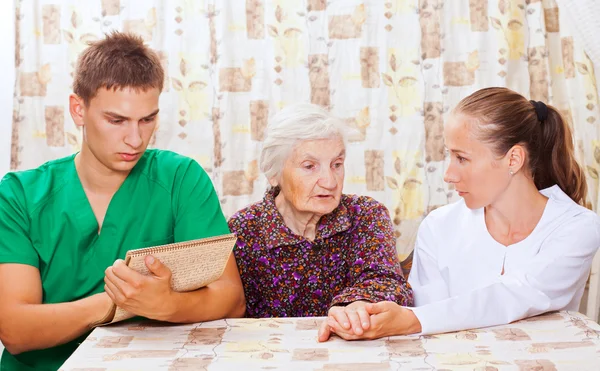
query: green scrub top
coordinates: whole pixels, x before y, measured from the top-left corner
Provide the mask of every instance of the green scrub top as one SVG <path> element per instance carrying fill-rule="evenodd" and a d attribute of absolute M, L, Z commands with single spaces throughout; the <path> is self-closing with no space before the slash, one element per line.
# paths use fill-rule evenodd
<path fill-rule="evenodd" d="M 30 265 L 39 268 L 43 291 L 43 303 L 59 303 L 75 301 L 104 291 L 104 270 L 117 259 L 124 258 L 127 250 L 230 233 L 217 196 L 209 177 L 196 161 L 172 152 L 152 149 L 146 151 L 111 200 L 99 234 L 98 224 L 78 176 L 73 156 L 49 162 L 36 169 L 6 174 L 0 183 L 0 263 L 17 263 Z M 13 356 L 4 349 L 0 370 L 57 370 L 85 338 L 86 334 L 80 338 L 63 345 L 47 349 L 27 352 Z"/>

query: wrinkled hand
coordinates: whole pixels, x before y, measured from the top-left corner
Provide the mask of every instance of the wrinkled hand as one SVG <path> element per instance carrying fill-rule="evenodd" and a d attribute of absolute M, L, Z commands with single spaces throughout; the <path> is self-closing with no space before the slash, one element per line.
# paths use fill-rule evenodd
<path fill-rule="evenodd" d="M 371 327 L 370 315 L 365 308 L 369 303 L 362 301 L 356 301 L 344 307 L 335 306 L 329 309 L 328 316 L 326 320 L 322 323 L 318 333 L 318 340 L 321 342 L 327 341 L 332 333 L 342 332 L 360 336 Z"/>
<path fill-rule="evenodd" d="M 369 303 L 364 306 L 370 317 L 370 327 L 360 335 L 352 331 L 334 325 L 330 330 L 343 339 L 348 340 L 371 340 L 389 336 L 400 335 L 407 335 L 421 332 L 421 323 L 411 309 L 404 308 L 393 302 L 387 301 L 376 303 Z M 319 341 L 323 341 L 320 336 Z"/>
<path fill-rule="evenodd" d="M 169 268 L 157 259 L 151 256 L 145 256 L 145 263 L 151 274 L 147 276 L 139 273 L 128 267 L 123 260 L 119 259 L 110 267 L 105 270 L 105 291 L 115 304 L 123 309 L 140 316 L 163 321 L 168 320 L 174 309 L 170 307 L 173 301 L 169 299 L 173 293 L 171 286 L 171 280 L 172 274 Z"/>

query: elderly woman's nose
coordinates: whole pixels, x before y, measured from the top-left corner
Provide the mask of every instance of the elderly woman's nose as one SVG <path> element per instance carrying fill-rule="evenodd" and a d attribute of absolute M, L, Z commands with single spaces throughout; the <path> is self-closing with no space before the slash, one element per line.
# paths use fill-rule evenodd
<path fill-rule="evenodd" d="M 333 169 L 326 167 L 325 166 L 321 172 L 319 180 L 319 184 L 321 187 L 331 189 L 337 187 L 337 179 L 335 176 Z"/>

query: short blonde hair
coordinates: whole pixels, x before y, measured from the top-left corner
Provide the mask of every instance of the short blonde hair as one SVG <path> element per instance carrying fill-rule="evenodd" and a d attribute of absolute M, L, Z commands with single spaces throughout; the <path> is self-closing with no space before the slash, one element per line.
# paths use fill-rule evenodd
<path fill-rule="evenodd" d="M 346 146 L 347 131 L 345 123 L 320 106 L 308 103 L 300 103 L 286 107 L 272 117 L 267 127 L 260 157 L 260 169 L 269 180 L 279 175 L 285 162 L 293 149 L 300 141 L 327 139 L 340 137 Z"/>

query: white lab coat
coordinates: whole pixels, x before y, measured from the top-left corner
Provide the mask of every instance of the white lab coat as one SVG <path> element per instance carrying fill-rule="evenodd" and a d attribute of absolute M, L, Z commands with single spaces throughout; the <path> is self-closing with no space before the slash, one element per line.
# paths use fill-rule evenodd
<path fill-rule="evenodd" d="M 408 280 L 414 291 L 416 308 L 411 308 L 422 324 L 422 334 L 439 333 L 504 324 L 553 310 L 578 310 L 593 257 L 600 245 L 600 216 L 575 203 L 557 185 L 541 191 L 549 199 L 539 223 L 527 238 L 511 246 L 504 246 L 492 238 L 486 227 L 483 208 L 475 210 L 468 209 L 463 200 L 432 211 L 423 221 L 419 229 L 414 254 L 413 266 Z M 505 273 L 501 275 L 503 265 Z"/>

